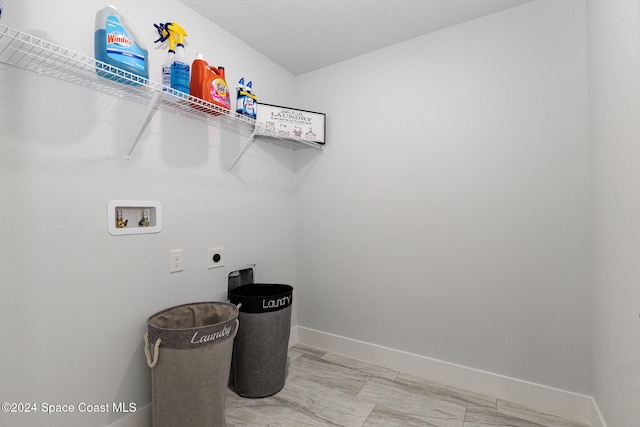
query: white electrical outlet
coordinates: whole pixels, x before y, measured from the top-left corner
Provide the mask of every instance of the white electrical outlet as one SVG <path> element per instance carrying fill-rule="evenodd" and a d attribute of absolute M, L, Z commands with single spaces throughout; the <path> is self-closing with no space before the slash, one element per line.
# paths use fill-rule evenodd
<path fill-rule="evenodd" d="M 208 248 L 208 268 L 210 269 L 214 268 L 223 267 L 225 259 L 224 258 L 224 250 L 223 246 L 218 248 Z"/>
<path fill-rule="evenodd" d="M 183 258 L 183 252 L 182 248 L 177 250 L 170 250 L 169 265 L 169 273 L 184 271 Z"/>

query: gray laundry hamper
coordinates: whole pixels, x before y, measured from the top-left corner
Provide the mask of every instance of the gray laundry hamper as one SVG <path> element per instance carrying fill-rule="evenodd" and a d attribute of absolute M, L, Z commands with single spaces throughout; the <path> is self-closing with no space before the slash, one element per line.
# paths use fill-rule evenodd
<path fill-rule="evenodd" d="M 228 384 L 234 338 L 238 330 L 238 310 L 235 305 L 224 302 L 201 302 L 177 306 L 159 312 L 149 317 L 147 324 L 148 330 L 145 336 L 145 354 L 151 371 L 152 389 L 152 427 L 226 427 L 225 410 L 225 401 Z"/>
<path fill-rule="evenodd" d="M 288 345 L 291 320 L 292 286 L 280 284 L 263 284 L 255 283 L 237 287 L 229 291 L 230 302 L 239 305 L 239 318 L 241 325 L 234 343 L 230 386 L 239 396 L 255 398 L 270 396 L 280 391 L 285 386 Z"/>

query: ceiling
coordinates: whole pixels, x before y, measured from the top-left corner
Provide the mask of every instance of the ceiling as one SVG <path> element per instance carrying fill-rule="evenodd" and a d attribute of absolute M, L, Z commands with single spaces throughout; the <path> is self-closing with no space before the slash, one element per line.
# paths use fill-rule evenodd
<path fill-rule="evenodd" d="M 378 49 L 447 27 L 468 21 L 528 2 L 533 0 L 180 0 L 185 4 L 257 50 L 295 75 L 306 73 Z"/>

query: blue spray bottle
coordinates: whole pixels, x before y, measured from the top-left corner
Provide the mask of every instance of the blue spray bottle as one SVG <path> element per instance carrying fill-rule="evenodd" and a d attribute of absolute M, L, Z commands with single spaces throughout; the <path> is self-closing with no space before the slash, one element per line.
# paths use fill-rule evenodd
<path fill-rule="evenodd" d="M 173 61 L 171 64 L 171 88 L 187 95 L 189 95 L 190 82 L 190 66 L 186 58 L 184 46 L 184 37 L 188 35 L 181 26 L 174 22 L 167 24 L 167 28 L 172 35 L 177 38 L 177 44 Z"/>

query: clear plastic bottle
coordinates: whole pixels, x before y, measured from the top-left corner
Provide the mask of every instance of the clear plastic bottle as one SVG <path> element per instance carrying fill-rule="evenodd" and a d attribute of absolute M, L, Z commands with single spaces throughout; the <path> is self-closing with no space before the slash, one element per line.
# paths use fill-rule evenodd
<path fill-rule="evenodd" d="M 190 66 L 187 62 L 184 46 L 182 43 L 178 43 L 176 47 L 175 54 L 173 58 L 173 62 L 171 64 L 171 88 L 181 92 L 189 96 L 190 88 L 189 90 L 190 82 Z"/>
<path fill-rule="evenodd" d="M 174 61 L 175 54 L 175 50 L 169 48 L 167 58 L 165 62 L 162 66 L 162 85 L 165 87 L 171 87 L 171 68 Z M 166 91 L 168 89 L 163 88 L 163 91 Z"/>

